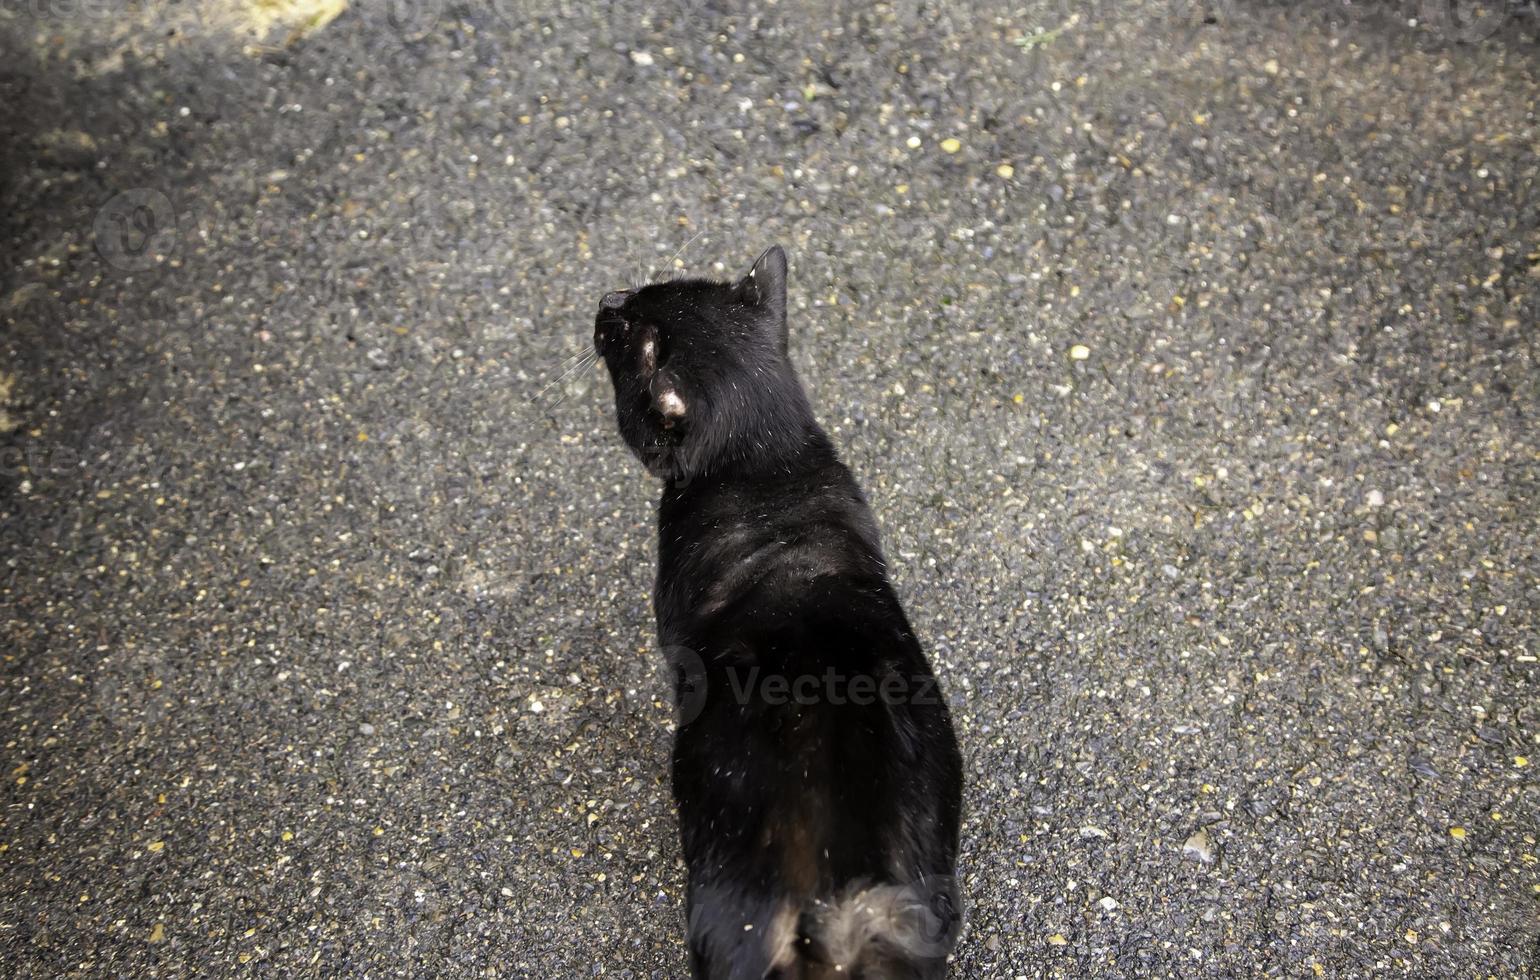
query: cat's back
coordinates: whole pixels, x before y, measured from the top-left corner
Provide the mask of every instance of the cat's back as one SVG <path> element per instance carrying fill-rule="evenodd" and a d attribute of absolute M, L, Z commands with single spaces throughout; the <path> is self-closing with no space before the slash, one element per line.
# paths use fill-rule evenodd
<path fill-rule="evenodd" d="M 947 876 L 955 860 L 961 766 L 947 708 L 886 572 L 871 513 L 849 472 L 840 466 L 747 487 L 697 488 L 685 524 L 670 524 L 667 506 L 663 513 L 658 612 L 666 644 L 687 646 L 697 654 L 699 701 L 677 735 L 673 772 L 686 854 L 694 873 L 694 935 L 733 939 L 735 963 L 752 954 L 737 945 L 747 935 L 801 937 L 754 947 L 759 954 L 793 967 L 803 949 L 824 963 L 858 962 L 863 954 L 840 947 L 871 931 L 910 942 L 890 921 L 896 909 L 955 900 Z M 777 883 L 758 899 L 743 898 L 745 882 Z M 932 919 L 933 932 L 950 935 L 953 921 Z M 808 962 L 808 972 L 770 973 L 766 976 L 824 976 Z M 930 976 L 927 971 L 893 971 L 875 975 Z M 914 950 L 892 949 L 901 962 Z"/>
<path fill-rule="evenodd" d="M 792 471 L 725 476 L 667 490 L 659 506 L 659 561 L 655 600 L 664 643 L 684 643 L 723 618 L 748 626 L 757 618 L 779 619 L 797 609 L 809 612 L 821 604 L 840 605 L 842 592 L 851 600 L 846 617 L 875 592 L 883 592 L 884 605 L 897 604 L 886 587 L 886 570 L 875 519 L 854 477 L 832 454 Z"/>

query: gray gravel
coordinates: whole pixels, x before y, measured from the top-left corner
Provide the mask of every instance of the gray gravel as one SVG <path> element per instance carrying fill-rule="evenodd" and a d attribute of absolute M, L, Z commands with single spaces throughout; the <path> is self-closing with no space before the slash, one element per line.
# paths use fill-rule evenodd
<path fill-rule="evenodd" d="M 156 3 L 7 4 L 0 13 L 0 244 L 0 402 L 0 717 L 0 959 L 5 975 L 675 977 L 683 972 L 681 873 L 665 770 L 669 712 L 651 668 L 651 487 L 617 443 L 596 372 L 537 394 L 585 344 L 598 295 L 671 266 L 698 273 L 732 272 L 777 240 L 792 254 L 794 358 L 881 517 L 894 574 L 955 701 L 969 779 L 963 853 L 970 917 L 954 976 L 1525 976 L 1540 968 L 1540 425 L 1540 51 L 1537 20 L 1408 22 L 1408 4 L 1088 3 L 835 5 L 765 0 L 747 17 L 718 2 L 364 4 L 308 36 L 253 38 Z"/>

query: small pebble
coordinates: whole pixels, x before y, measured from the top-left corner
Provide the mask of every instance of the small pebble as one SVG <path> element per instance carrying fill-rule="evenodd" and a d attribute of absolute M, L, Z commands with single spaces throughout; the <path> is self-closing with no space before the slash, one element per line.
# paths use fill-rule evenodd
<path fill-rule="evenodd" d="M 962 145 L 960 141 L 955 138 L 946 138 L 941 141 L 940 147 L 945 153 L 954 154 L 960 151 Z"/>
<path fill-rule="evenodd" d="M 1080 344 L 1076 344 L 1071 346 L 1068 353 L 1071 360 L 1078 361 L 1084 361 L 1088 359 L 1090 355 L 1090 351 L 1087 346 Z"/>
<path fill-rule="evenodd" d="M 1215 858 L 1214 848 L 1209 834 L 1206 828 L 1202 828 L 1190 836 L 1184 843 L 1182 849 L 1182 856 L 1187 859 L 1196 861 L 1203 864 L 1212 864 Z"/>

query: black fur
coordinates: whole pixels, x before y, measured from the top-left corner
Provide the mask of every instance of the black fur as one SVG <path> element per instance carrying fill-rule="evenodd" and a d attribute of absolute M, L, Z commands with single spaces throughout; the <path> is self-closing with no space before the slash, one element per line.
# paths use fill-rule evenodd
<path fill-rule="evenodd" d="M 875 520 L 857 484 L 816 421 L 787 354 L 786 257 L 774 246 L 736 283 L 684 279 L 606 295 L 596 321 L 594 342 L 614 381 L 618 427 L 628 445 L 664 486 L 659 511 L 659 564 L 654 599 L 660 641 L 678 673 L 680 720 L 672 761 L 688 873 L 689 943 L 695 977 L 743 980 L 810 978 L 940 978 L 959 930 L 961 905 L 955 878 L 962 767 L 949 713 L 885 571 Z"/>

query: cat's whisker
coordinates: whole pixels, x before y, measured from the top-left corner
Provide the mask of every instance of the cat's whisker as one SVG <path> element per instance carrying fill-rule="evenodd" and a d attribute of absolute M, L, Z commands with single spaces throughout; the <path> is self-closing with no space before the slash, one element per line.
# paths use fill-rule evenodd
<path fill-rule="evenodd" d="M 560 367 L 554 383 L 559 383 L 585 369 L 587 365 L 592 363 L 594 355 L 585 352 L 570 362 Z"/>
<path fill-rule="evenodd" d="M 542 411 L 548 412 L 554 409 L 562 403 L 572 392 L 573 389 L 571 385 L 562 387 L 555 397 L 547 401 L 541 402 L 539 404 Z"/>
<path fill-rule="evenodd" d="M 580 376 L 597 362 L 598 357 L 597 352 L 590 348 L 579 356 L 579 360 L 549 382 L 531 397 L 530 402 L 538 401 L 552 388 L 570 381 Z"/>
<path fill-rule="evenodd" d="M 562 387 L 560 394 L 556 398 L 545 405 L 544 410 L 548 412 L 553 410 L 563 402 L 573 391 L 574 386 L 571 384 L 567 384 Z M 575 375 L 573 379 L 574 380 L 581 375 Z M 591 367 L 593 362 L 590 362 L 588 366 Z"/>
<path fill-rule="evenodd" d="M 582 359 L 596 353 L 591 344 L 570 355 L 562 361 L 562 368 L 564 369 Z"/>
<path fill-rule="evenodd" d="M 637 250 L 639 242 L 633 239 L 631 243 L 630 250 L 633 266 L 636 270 L 629 278 L 633 290 L 641 288 L 644 284 L 642 276 L 646 269 L 645 257 L 638 259 Z"/>
<path fill-rule="evenodd" d="M 682 244 L 665 264 L 660 272 L 654 274 L 650 282 L 657 282 L 663 271 L 673 271 L 674 263 L 684 254 L 685 250 L 705 233 L 705 228 L 703 227 Z"/>
<path fill-rule="evenodd" d="M 591 351 L 580 359 L 561 376 L 560 380 L 566 382 L 591 370 L 599 358 L 596 351 Z"/>

